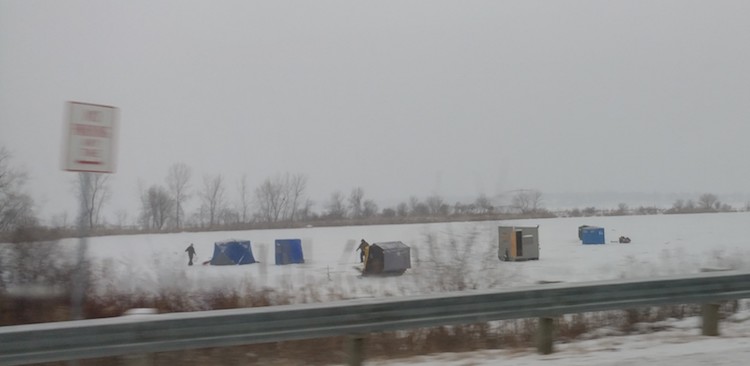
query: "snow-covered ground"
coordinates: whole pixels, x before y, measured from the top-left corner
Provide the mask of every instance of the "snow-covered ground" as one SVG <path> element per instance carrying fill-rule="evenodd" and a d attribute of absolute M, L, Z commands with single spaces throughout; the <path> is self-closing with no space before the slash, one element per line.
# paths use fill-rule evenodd
<path fill-rule="evenodd" d="M 633 335 L 613 335 L 587 340 L 555 345 L 555 353 L 548 355 L 539 355 L 534 349 L 489 350 L 466 353 L 448 353 L 415 357 L 402 360 L 372 360 L 366 365 L 377 366 L 413 366 L 430 365 L 453 366 L 486 366 L 502 364 L 511 364 L 515 366 L 558 365 L 583 366 L 641 366 L 645 365 L 666 366 L 678 365 L 683 366 L 733 366 L 747 364 L 747 360 L 750 355 L 750 312 L 743 311 L 722 322 L 720 326 L 722 334 L 718 337 L 700 336 L 700 319 L 695 317 L 679 320 L 671 320 L 645 325 L 643 334 Z M 657 327 L 667 329 L 656 332 L 649 332 L 646 328 Z"/>
<path fill-rule="evenodd" d="M 571 282 L 695 273 L 706 267 L 750 268 L 750 224 L 750 213 L 720 213 L 712 214 L 603 217 L 400 225 L 307 228 L 297 229 L 189 233 L 97 237 L 88 239 L 88 254 L 101 278 L 100 285 L 115 284 L 120 291 L 153 291 L 175 287 L 185 290 L 199 291 L 209 288 L 242 288 L 247 286 L 292 289 L 314 287 L 321 290 L 331 288 L 345 297 L 424 293 L 451 289 L 446 276 L 453 276 L 452 282 L 463 280 L 474 287 L 491 287 L 533 284 L 539 281 L 560 281 Z M 359 265 L 355 244 L 363 238 L 372 243 L 399 240 L 412 247 L 412 268 L 402 276 L 389 278 L 357 278 L 357 273 L 352 267 Z M 540 226 L 540 261 L 500 262 L 497 258 L 497 229 L 499 225 Z M 258 263 L 244 266 L 204 266 L 199 263 L 211 258 L 214 242 L 230 238 L 250 240 Z M 302 238 L 305 264 L 274 266 L 274 240 Z M 577 227 L 584 224 L 605 227 L 607 245 L 582 245 L 578 239 Z M 191 243 L 195 244 L 199 265 L 188 267 L 185 249 Z M 631 244 L 610 243 L 622 235 L 632 238 Z M 65 239 L 61 244 L 74 249 L 78 244 L 78 239 Z"/>
<path fill-rule="evenodd" d="M 293 293 L 337 294 L 342 298 L 412 294 L 451 290 L 462 286 L 483 288 L 527 285 L 542 281 L 572 282 L 696 273 L 705 268 L 750 269 L 750 213 L 718 213 L 710 214 L 570 218 L 481 222 L 290 229 L 97 237 L 89 239 L 87 254 L 100 278 L 97 284 L 100 289 L 109 286 L 124 292 L 176 289 L 199 292 L 214 288 L 242 290 L 263 287 Z M 548 356 L 537 355 L 533 350 L 482 351 L 469 354 L 449 354 L 412 358 L 402 362 L 373 360 L 370 364 L 406 365 L 423 364 L 466 365 L 491 365 L 505 359 L 515 365 L 557 364 L 566 365 L 618 365 L 645 364 L 664 365 L 743 364 L 750 352 L 750 321 L 743 322 L 750 314 L 739 313 L 734 321 L 721 323 L 722 336 L 716 338 L 702 337 L 695 318 L 664 322 L 668 330 L 640 335 L 610 336 L 565 344 L 556 344 L 556 353 Z M 359 278 L 353 267 L 359 265 L 355 244 L 363 238 L 372 243 L 399 240 L 412 247 L 412 268 L 402 276 L 385 278 Z M 502 262 L 497 259 L 497 229 L 499 225 L 540 226 L 540 261 Z M 187 266 L 186 246 L 194 242 L 198 255 L 197 263 L 208 260 L 213 252 L 213 243 L 230 238 L 251 240 L 258 264 L 239 266 Z M 274 266 L 273 240 L 302 238 L 305 264 Z M 578 239 L 577 227 L 584 224 L 605 227 L 607 245 L 582 245 Z M 79 239 L 65 239 L 60 244 L 75 250 Z M 631 244 L 610 243 L 622 235 L 632 238 Z"/>

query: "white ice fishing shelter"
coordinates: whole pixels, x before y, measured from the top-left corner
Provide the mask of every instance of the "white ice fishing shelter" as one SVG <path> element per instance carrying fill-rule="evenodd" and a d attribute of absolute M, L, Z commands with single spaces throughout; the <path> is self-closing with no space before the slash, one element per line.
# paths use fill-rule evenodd
<path fill-rule="evenodd" d="M 514 261 L 539 260 L 539 226 L 533 227 L 501 226 L 498 229 L 498 258 L 503 261 Z"/>

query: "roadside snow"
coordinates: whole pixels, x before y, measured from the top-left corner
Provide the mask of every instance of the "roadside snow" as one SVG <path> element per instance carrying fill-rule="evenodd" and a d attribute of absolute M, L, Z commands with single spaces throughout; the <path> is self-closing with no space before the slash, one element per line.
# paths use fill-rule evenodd
<path fill-rule="evenodd" d="M 553 365 L 598 366 L 612 366 L 645 365 L 668 366 L 741 365 L 746 364 L 750 353 L 750 318 L 750 312 L 743 311 L 720 323 L 721 336 L 715 337 L 700 336 L 700 318 L 691 318 L 661 322 L 668 329 L 646 334 L 620 336 L 614 335 L 594 339 L 561 344 L 555 344 L 555 352 L 550 355 L 538 355 L 534 348 L 503 350 L 486 350 L 463 353 L 448 353 L 417 357 L 401 360 L 370 360 L 365 364 L 373 366 L 407 366 L 430 365 L 453 366 L 486 366 L 502 364 L 521 366 Z"/>

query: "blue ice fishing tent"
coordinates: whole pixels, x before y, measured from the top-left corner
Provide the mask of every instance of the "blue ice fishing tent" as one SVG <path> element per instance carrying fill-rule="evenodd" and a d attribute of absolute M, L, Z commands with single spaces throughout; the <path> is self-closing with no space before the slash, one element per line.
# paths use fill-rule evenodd
<path fill-rule="evenodd" d="M 212 265 L 239 265 L 257 263 L 253 255 L 250 241 L 246 240 L 238 240 L 232 239 L 215 243 L 213 256 L 209 263 Z"/>
<path fill-rule="evenodd" d="M 591 226 L 583 226 L 579 228 L 579 237 L 583 244 L 605 244 L 605 237 L 604 228 Z"/>
<path fill-rule="evenodd" d="M 292 264 L 297 263 L 304 263 L 303 253 L 300 239 L 277 239 L 275 242 L 275 261 L 276 265 Z"/>

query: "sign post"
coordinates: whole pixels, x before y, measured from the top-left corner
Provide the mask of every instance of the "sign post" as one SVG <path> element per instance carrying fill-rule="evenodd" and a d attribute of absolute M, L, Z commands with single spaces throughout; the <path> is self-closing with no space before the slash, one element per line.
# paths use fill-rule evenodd
<path fill-rule="evenodd" d="M 78 261 L 71 296 L 71 319 L 82 319 L 83 298 L 87 284 L 87 267 L 85 257 L 89 232 L 86 218 L 86 214 L 93 202 L 88 202 L 91 189 L 91 173 L 113 173 L 115 169 L 115 147 L 117 108 L 110 106 L 76 102 L 67 102 L 67 134 L 63 170 L 78 172 L 83 175 L 80 180 L 81 190 L 80 214 L 78 224 L 79 236 Z"/>

